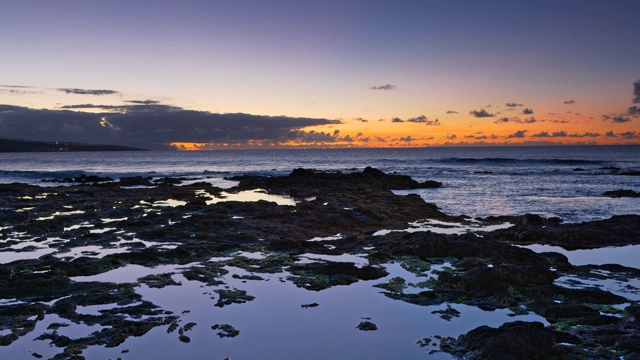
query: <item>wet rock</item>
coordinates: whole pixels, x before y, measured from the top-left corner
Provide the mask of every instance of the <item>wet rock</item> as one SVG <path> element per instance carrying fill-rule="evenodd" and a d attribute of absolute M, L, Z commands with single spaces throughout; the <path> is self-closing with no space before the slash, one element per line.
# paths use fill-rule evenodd
<path fill-rule="evenodd" d="M 489 236 L 497 240 L 519 244 L 545 244 L 559 246 L 568 250 L 598 248 L 608 246 L 621 246 L 633 244 L 640 244 L 640 215 L 623 215 L 621 216 L 614 216 L 608 219 L 576 224 L 561 224 L 544 220 L 542 224 L 534 224 L 519 220 L 514 227 L 493 232 Z"/>
<path fill-rule="evenodd" d="M 289 271 L 293 276 L 288 278 L 298 286 L 310 290 L 319 291 L 337 285 L 348 285 L 356 282 L 359 280 L 374 280 L 385 276 L 389 273 L 383 268 L 371 266 L 364 266 L 361 268 L 356 267 L 353 263 L 328 262 L 324 263 L 294 264 L 289 267 Z"/>
<path fill-rule="evenodd" d="M 460 317 L 460 312 L 449 305 L 447 303 L 447 305 L 446 309 L 433 311 L 430 313 L 439 315 L 443 320 L 450 321 L 452 318 L 456 317 Z"/>
<path fill-rule="evenodd" d="M 156 274 L 148 275 L 144 277 L 138 279 L 138 282 L 143 283 L 152 288 L 162 288 L 168 286 L 177 286 L 181 285 L 181 283 L 174 281 L 172 277 L 173 273 L 167 273 L 163 274 Z"/>
<path fill-rule="evenodd" d="M 576 318 L 589 318 L 598 316 L 600 314 L 598 310 L 595 309 L 583 304 L 573 303 L 554 303 L 549 305 L 544 308 L 543 315 L 547 318 L 555 319 Z"/>
<path fill-rule="evenodd" d="M 555 340 L 554 331 L 545 327 L 541 322 L 524 322 L 518 321 L 505 324 L 496 329 L 486 326 L 479 327 L 461 336 L 450 344 L 445 345 L 442 350 L 462 358 L 471 359 L 541 359 L 560 358 L 563 353 L 554 348 Z"/>
<path fill-rule="evenodd" d="M 355 327 L 362 331 L 373 331 L 378 330 L 378 326 L 375 324 L 369 321 L 365 321 L 361 322 Z"/>
<path fill-rule="evenodd" d="M 622 189 L 618 190 L 606 191 L 603 195 L 603 196 L 614 197 L 640 197 L 640 193 L 633 190 L 627 189 Z"/>
<path fill-rule="evenodd" d="M 153 183 L 151 181 L 152 177 L 145 177 L 138 176 L 134 177 L 124 177 L 119 179 L 118 185 L 123 186 L 153 186 Z"/>
<path fill-rule="evenodd" d="M 231 325 L 227 324 L 214 324 L 214 325 L 210 327 L 214 330 L 220 330 L 216 333 L 220 338 L 231 337 L 235 337 L 239 335 L 240 331 L 236 329 Z"/>
<path fill-rule="evenodd" d="M 251 301 L 255 299 L 255 297 L 247 294 L 245 290 L 236 289 L 228 290 L 220 289 L 218 290 L 214 290 L 219 296 L 218 300 L 214 306 L 223 307 L 227 305 L 236 304 L 242 304 Z"/>

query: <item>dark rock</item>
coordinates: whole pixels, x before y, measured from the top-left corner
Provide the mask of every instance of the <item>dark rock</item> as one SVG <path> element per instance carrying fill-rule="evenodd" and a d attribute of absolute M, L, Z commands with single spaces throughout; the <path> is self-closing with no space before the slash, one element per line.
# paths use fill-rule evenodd
<path fill-rule="evenodd" d="M 371 322 L 367 321 L 362 321 L 364 322 L 361 322 L 356 326 L 359 330 L 364 331 L 373 331 L 378 330 L 378 329 L 377 325 Z"/>
<path fill-rule="evenodd" d="M 553 330 L 544 327 L 543 323 L 535 322 L 524 322 L 519 321 L 505 324 L 496 329 L 486 326 L 479 327 L 460 337 L 454 342 L 452 347 L 443 350 L 458 356 L 470 359 L 542 359 L 558 358 L 562 354 L 554 348 L 555 339 Z"/>
<path fill-rule="evenodd" d="M 633 190 L 627 189 L 619 189 L 621 190 L 606 191 L 603 195 L 603 196 L 614 197 L 640 197 L 640 193 Z"/>

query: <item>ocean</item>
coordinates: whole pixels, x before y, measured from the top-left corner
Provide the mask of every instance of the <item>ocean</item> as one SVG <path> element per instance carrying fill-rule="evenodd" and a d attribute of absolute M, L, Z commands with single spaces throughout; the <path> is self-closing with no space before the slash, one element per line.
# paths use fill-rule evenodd
<path fill-rule="evenodd" d="M 239 150 L 188 152 L 95 152 L 73 153 L 0 153 L 0 183 L 20 182 L 47 186 L 42 180 L 61 179 L 83 175 L 109 176 L 115 179 L 128 176 L 181 177 L 207 181 L 221 187 L 233 186 L 234 182 L 226 181 L 226 177 L 242 174 L 285 175 L 297 167 L 348 172 L 361 171 L 368 165 L 384 171 L 408 175 L 417 180 L 436 180 L 444 183 L 441 188 L 410 191 L 420 195 L 428 202 L 434 203 L 448 214 L 481 217 L 533 213 L 548 217 L 556 216 L 567 222 L 579 222 L 602 219 L 616 215 L 640 213 L 640 201 L 636 198 L 612 198 L 602 196 L 605 191 L 624 189 L 640 191 L 640 177 L 621 175 L 624 171 L 640 171 L 640 146 L 551 146 L 547 147 L 490 147 L 391 149 L 335 149 Z"/>

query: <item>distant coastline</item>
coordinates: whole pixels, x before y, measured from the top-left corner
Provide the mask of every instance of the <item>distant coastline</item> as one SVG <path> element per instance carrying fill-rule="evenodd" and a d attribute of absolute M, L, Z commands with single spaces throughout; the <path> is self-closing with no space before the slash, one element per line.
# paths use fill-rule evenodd
<path fill-rule="evenodd" d="M 115 145 L 93 144 L 66 142 L 46 142 L 22 140 L 10 139 L 0 139 L 0 152 L 81 152 L 104 151 L 149 151 L 146 149 Z"/>

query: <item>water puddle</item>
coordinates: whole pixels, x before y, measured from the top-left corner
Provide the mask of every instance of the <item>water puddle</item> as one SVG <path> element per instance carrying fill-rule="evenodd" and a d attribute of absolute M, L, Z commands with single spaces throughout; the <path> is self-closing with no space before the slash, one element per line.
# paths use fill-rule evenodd
<path fill-rule="evenodd" d="M 416 232 L 422 232 L 429 231 L 434 233 L 452 235 L 461 235 L 467 233 L 489 232 L 501 229 L 505 229 L 514 226 L 514 224 L 508 223 L 493 225 L 486 225 L 484 226 L 476 221 L 470 221 L 472 224 L 466 224 L 447 222 L 431 219 L 426 219 L 408 223 L 412 227 L 401 230 L 379 230 L 372 235 L 376 236 L 380 236 L 395 232 L 407 232 L 411 233 Z"/>
<path fill-rule="evenodd" d="M 49 220 L 53 219 L 58 216 L 67 216 L 71 215 L 84 214 L 85 212 L 86 211 L 78 210 L 74 210 L 76 211 L 60 212 L 56 212 L 51 215 L 52 216 L 44 217 L 40 217 L 36 219 L 38 221 Z"/>
<path fill-rule="evenodd" d="M 572 250 L 566 250 L 557 246 L 534 244 L 532 245 L 515 245 L 517 246 L 529 249 L 537 253 L 546 252 L 555 252 L 560 253 L 566 256 L 571 264 L 579 266 L 582 265 L 594 265 L 615 264 L 640 269 L 640 245 L 632 245 L 617 247 L 607 247 L 594 249 Z"/>
<path fill-rule="evenodd" d="M 424 307 L 386 298 L 374 285 L 400 275 L 410 278 L 408 273 L 398 266 L 390 266 L 392 273 L 383 279 L 359 282 L 348 286 L 338 286 L 318 292 L 304 290 L 287 281 L 281 281 L 288 273 L 262 274 L 264 281 L 244 281 L 239 278 L 250 273 L 240 269 L 225 267 L 232 272 L 219 278 L 227 284 L 220 286 L 208 286 L 196 281 L 189 281 L 180 274 L 173 275 L 173 280 L 182 284 L 158 289 L 142 285 L 136 289 L 143 299 L 181 316 L 180 326 L 194 322 L 193 328 L 183 333 L 191 340 L 188 344 L 181 342 L 176 332 L 168 333 L 166 326 L 153 329 L 143 337 L 132 337 L 116 348 L 90 347 L 82 353 L 88 358 L 118 358 L 125 349 L 132 358 L 194 358 L 281 359 L 285 353 L 287 358 L 321 359 L 332 358 L 365 358 L 369 359 L 420 358 L 428 355 L 428 349 L 417 346 L 416 341 L 428 336 L 438 335 L 455 337 L 483 324 L 495 327 L 514 320 L 547 322 L 537 315 L 515 316 L 510 310 L 483 311 L 475 307 L 458 304 L 445 304 Z M 215 289 L 240 289 L 255 297 L 252 301 L 220 307 L 213 306 L 219 297 Z M 240 332 L 237 337 L 221 338 L 211 327 L 216 324 L 229 324 Z M 431 312 L 446 310 L 449 305 L 460 312 L 460 316 L 447 321 Z M 365 319 L 377 325 L 378 331 L 360 331 L 355 327 Z M 432 359 L 453 359 L 449 354 L 439 353 L 432 355 Z"/>
<path fill-rule="evenodd" d="M 324 237 L 315 237 L 311 239 L 307 240 L 308 241 L 312 242 L 321 241 L 334 241 L 343 239 L 343 238 L 342 234 L 338 233 L 338 234 L 332 236 Z"/>
<path fill-rule="evenodd" d="M 632 278 L 623 280 L 579 277 L 577 276 L 564 276 L 555 280 L 554 283 L 560 286 L 576 289 L 590 288 L 595 287 L 626 298 L 633 301 L 640 301 L 640 279 L 636 278 Z"/>
<path fill-rule="evenodd" d="M 206 203 L 209 205 L 227 201 L 252 202 L 256 202 L 261 200 L 265 201 L 274 202 L 279 205 L 283 205 L 296 206 L 296 201 L 292 198 L 287 196 L 279 195 L 267 194 L 265 190 L 261 189 L 254 189 L 252 190 L 248 190 L 235 193 L 221 192 L 219 198 L 213 195 L 204 190 L 200 190 L 196 191 L 196 196 L 207 198 Z"/>
<path fill-rule="evenodd" d="M 295 262 L 297 264 L 304 264 L 322 262 L 347 262 L 354 263 L 356 267 L 361 267 L 369 265 L 369 260 L 365 258 L 366 254 L 362 254 L 352 255 L 350 254 L 332 255 L 314 254 L 308 253 L 298 255 L 301 259 Z"/>

